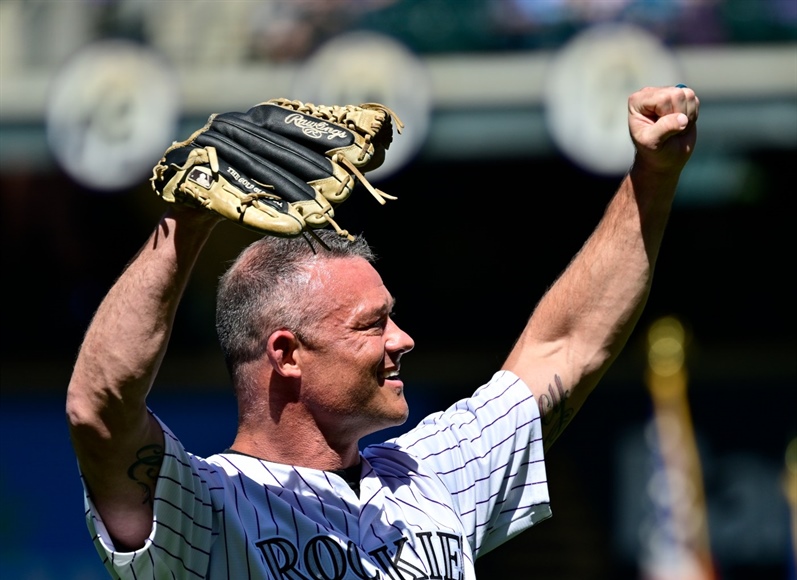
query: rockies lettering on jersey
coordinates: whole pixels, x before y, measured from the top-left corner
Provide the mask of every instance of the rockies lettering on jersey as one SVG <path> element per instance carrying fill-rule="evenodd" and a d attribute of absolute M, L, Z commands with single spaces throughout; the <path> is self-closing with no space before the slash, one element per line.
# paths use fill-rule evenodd
<path fill-rule="evenodd" d="M 301 548 L 286 538 L 279 537 L 262 540 L 257 543 L 266 561 L 270 573 L 277 580 L 340 580 L 349 576 L 349 572 L 364 580 L 388 579 L 393 580 L 463 580 L 462 560 L 462 536 L 437 530 L 414 534 L 422 548 L 421 552 L 415 551 L 415 558 L 410 557 L 411 550 L 405 548 L 409 540 L 405 537 L 395 542 L 392 550 L 384 545 L 368 554 L 378 563 L 382 573 L 369 573 L 362 565 L 363 555 L 351 539 L 344 546 L 333 538 L 323 535 L 313 537 Z"/>

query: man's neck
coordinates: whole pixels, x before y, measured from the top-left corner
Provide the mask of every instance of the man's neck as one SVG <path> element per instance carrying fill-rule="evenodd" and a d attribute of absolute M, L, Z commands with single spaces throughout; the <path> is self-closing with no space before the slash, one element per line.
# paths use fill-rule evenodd
<path fill-rule="evenodd" d="M 356 441 L 351 443 L 340 449 L 333 448 L 321 434 L 308 429 L 284 431 L 279 428 L 271 433 L 239 431 L 234 442 L 230 447 L 231 451 L 248 455 L 273 462 L 322 470 L 334 470 L 345 469 L 359 464 L 360 460 L 359 448 Z"/>

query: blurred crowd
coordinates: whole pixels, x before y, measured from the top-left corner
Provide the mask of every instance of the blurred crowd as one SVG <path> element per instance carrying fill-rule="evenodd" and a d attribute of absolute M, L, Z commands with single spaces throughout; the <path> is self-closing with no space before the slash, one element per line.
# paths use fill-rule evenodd
<path fill-rule="evenodd" d="M 273 0 L 254 2 L 222 2 L 215 0 L 197 0 L 190 3 L 141 0 L 80 0 L 58 3 L 45 0 L 4 0 L 0 5 L 0 63 L 7 67 L 53 64 L 82 45 L 101 38 L 116 37 L 138 40 L 151 46 L 178 64 L 262 61 L 281 63 L 304 59 L 323 42 L 342 32 L 361 29 L 388 34 L 418 53 L 487 50 L 508 50 L 555 47 L 590 24 L 617 21 L 634 23 L 649 30 L 665 41 L 674 44 L 738 43 L 794 40 L 797 36 L 797 3 L 792 0 L 535 0 Z"/>

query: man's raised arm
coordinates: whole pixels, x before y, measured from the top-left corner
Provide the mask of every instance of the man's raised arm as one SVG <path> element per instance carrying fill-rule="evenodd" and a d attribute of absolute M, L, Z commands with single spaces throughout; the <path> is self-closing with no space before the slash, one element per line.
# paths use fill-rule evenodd
<path fill-rule="evenodd" d="M 547 449 L 556 440 L 624 346 L 642 312 L 650 290 L 654 267 L 680 175 L 694 149 L 699 103 L 692 89 L 678 87 L 644 88 L 629 97 L 629 129 L 636 148 L 635 162 L 607 207 L 596 229 L 562 274 L 539 302 L 503 367 L 517 374 L 532 390 L 542 413 L 544 445 Z"/>
<path fill-rule="evenodd" d="M 87 331 L 75 363 L 68 390 L 66 410 L 72 441 L 84 480 L 91 498 L 118 550 L 141 548 L 152 529 L 152 497 L 163 454 L 163 431 L 146 409 L 146 398 L 166 351 L 176 311 L 197 257 L 218 218 L 207 212 L 178 209 L 166 213 L 146 243 L 127 266 L 99 306 Z"/>

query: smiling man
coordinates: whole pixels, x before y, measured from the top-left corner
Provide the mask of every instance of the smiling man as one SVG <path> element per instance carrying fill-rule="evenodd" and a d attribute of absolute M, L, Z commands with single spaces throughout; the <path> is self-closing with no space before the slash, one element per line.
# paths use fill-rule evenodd
<path fill-rule="evenodd" d="M 96 548 L 113 578 L 474 579 L 474 560 L 551 514 L 543 455 L 575 415 L 626 342 L 644 306 L 679 176 L 694 149 L 699 104 L 693 90 L 682 87 L 642 88 L 629 98 L 629 129 L 637 151 L 635 160 L 592 235 L 538 304 L 500 370 L 468 398 L 430 416 L 398 438 L 358 450 L 361 437 L 404 422 L 409 415 L 399 371 L 414 342 L 391 318 L 394 300 L 372 263 L 374 258 L 366 242 L 321 229 L 312 237 L 264 237 L 246 248 L 221 279 L 218 289 L 216 327 L 238 401 L 240 426 L 229 448 L 205 459 L 189 453 L 147 405 L 147 397 L 167 349 L 175 313 L 198 256 L 221 217 L 218 213 L 174 205 L 104 298 L 86 334 L 68 390 L 67 417 L 86 492 L 86 518 Z M 283 224 L 301 223 L 282 213 Z"/>
<path fill-rule="evenodd" d="M 371 264 L 374 256 L 362 237 L 352 243 L 329 231 L 319 231 L 322 242 L 265 237 L 246 249 L 221 280 L 218 295 L 217 326 L 223 351 L 236 386 L 240 407 L 238 432 L 232 450 L 289 464 L 335 469 L 359 463 L 358 440 L 376 431 L 406 422 L 409 411 L 399 374 L 401 356 L 412 349 L 415 343 L 391 318 L 394 300 Z"/>

